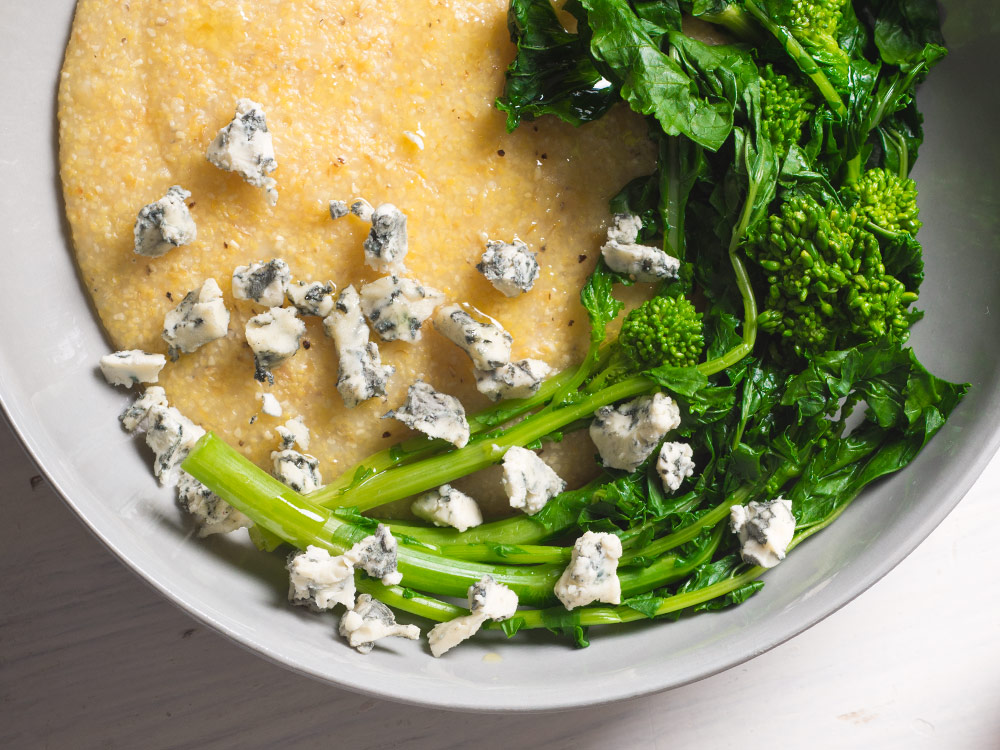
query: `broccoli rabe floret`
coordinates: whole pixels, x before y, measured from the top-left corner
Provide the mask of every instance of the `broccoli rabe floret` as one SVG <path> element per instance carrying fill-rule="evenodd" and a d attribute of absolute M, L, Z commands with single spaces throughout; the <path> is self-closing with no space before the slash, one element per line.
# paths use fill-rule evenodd
<path fill-rule="evenodd" d="M 751 233 L 746 252 L 764 269 L 767 290 L 763 300 L 765 311 L 757 318 L 761 329 L 779 337 L 800 356 L 856 344 L 884 336 L 901 342 L 906 340 L 912 317 L 906 309 L 918 296 L 886 271 L 877 238 L 864 228 L 865 218 L 854 209 L 844 209 L 835 205 L 824 206 L 810 197 L 792 197 L 782 204 L 778 213 L 771 216 Z"/>
<path fill-rule="evenodd" d="M 762 109 L 761 126 L 764 134 L 772 144 L 779 159 L 784 159 L 790 147 L 799 143 L 802 136 L 802 129 L 815 109 L 814 96 L 811 90 L 805 86 L 795 84 L 785 75 L 775 71 L 772 65 L 768 64 L 761 69 L 760 80 L 761 105 Z"/>
<path fill-rule="evenodd" d="M 637 363 L 644 366 L 693 366 L 697 364 L 704 348 L 704 339 L 702 329 L 702 316 L 685 297 L 654 297 L 629 313 L 623 323 L 619 337 L 619 341 L 625 352 Z"/>
<path fill-rule="evenodd" d="M 792 0 L 788 5 L 786 16 L 783 20 L 793 29 L 807 31 L 812 34 L 836 37 L 837 30 L 843 18 L 843 11 L 847 0 Z"/>
<path fill-rule="evenodd" d="M 919 209 L 916 202 L 917 189 L 914 181 L 881 168 L 874 168 L 866 171 L 855 184 L 845 187 L 843 191 L 848 199 L 855 201 L 854 209 L 872 223 L 892 232 L 907 232 L 912 235 L 916 234 L 922 224 L 918 219 Z"/>

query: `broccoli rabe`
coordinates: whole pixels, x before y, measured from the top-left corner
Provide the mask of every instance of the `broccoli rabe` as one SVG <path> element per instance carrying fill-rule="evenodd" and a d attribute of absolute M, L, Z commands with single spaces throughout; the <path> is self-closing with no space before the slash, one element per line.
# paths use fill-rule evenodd
<path fill-rule="evenodd" d="M 760 70 L 761 118 L 761 129 L 771 143 L 779 160 L 786 156 L 790 147 L 799 143 L 802 136 L 802 129 L 815 109 L 812 92 L 804 86 L 795 84 L 786 76 L 774 70 L 773 65 L 767 64 Z"/>
<path fill-rule="evenodd" d="M 779 212 L 771 216 L 751 233 L 747 253 L 764 271 L 767 288 L 764 298 L 764 311 L 757 320 L 761 329 L 777 336 L 800 356 L 822 352 L 885 336 L 899 342 L 905 341 L 912 318 L 906 309 L 918 296 L 886 271 L 877 238 L 864 228 L 864 217 L 855 210 L 832 205 L 824 206 L 810 197 L 792 197 L 781 205 Z"/>
<path fill-rule="evenodd" d="M 893 232 L 906 232 L 914 236 L 922 225 L 918 218 L 917 189 L 914 181 L 881 168 L 874 168 L 866 171 L 856 183 L 845 187 L 843 191 L 847 199 L 854 202 L 854 209 L 868 221 L 886 230 Z"/>
<path fill-rule="evenodd" d="M 626 316 L 619 335 L 619 343 L 632 360 L 645 366 L 694 366 L 699 362 L 704 346 L 701 315 L 687 299 L 682 297 L 656 297 L 645 302 Z"/>

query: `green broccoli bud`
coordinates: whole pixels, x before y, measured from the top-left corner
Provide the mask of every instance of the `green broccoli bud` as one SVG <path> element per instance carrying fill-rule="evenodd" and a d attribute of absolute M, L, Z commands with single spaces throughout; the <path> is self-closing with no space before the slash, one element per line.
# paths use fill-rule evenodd
<path fill-rule="evenodd" d="M 619 335 L 619 342 L 630 358 L 641 366 L 652 367 L 664 365 L 673 366 L 693 366 L 699 363 L 704 347 L 704 340 L 701 314 L 697 312 L 691 302 L 683 297 L 656 297 L 645 302 L 626 316 Z"/>
<path fill-rule="evenodd" d="M 763 133 L 772 144 L 779 159 L 784 159 L 790 147 L 800 142 L 803 126 L 815 109 L 812 92 L 806 87 L 794 84 L 784 75 L 775 71 L 772 65 L 768 64 L 761 70 L 760 83 L 762 114 L 761 121 Z"/>
<path fill-rule="evenodd" d="M 863 173 L 860 179 L 854 184 L 844 188 L 845 196 L 850 200 L 855 200 L 854 209 L 872 223 L 892 232 L 907 232 L 914 236 L 922 225 L 918 218 L 919 210 L 916 202 L 917 194 L 916 185 L 912 179 L 901 177 L 895 173 L 881 168 L 873 168 Z"/>
<path fill-rule="evenodd" d="M 784 202 L 777 214 L 772 215 L 752 232 L 747 247 L 747 253 L 763 270 L 767 289 L 758 323 L 762 330 L 775 336 L 800 357 L 883 337 L 905 342 L 912 319 L 906 308 L 918 298 L 897 279 L 886 272 L 877 238 L 865 228 L 866 218 L 854 209 L 845 210 L 836 205 L 824 206 L 810 197 L 793 197 Z"/>
<path fill-rule="evenodd" d="M 796 29 L 807 30 L 812 33 L 834 37 L 842 20 L 845 0 L 793 0 L 787 13 L 787 24 Z"/>

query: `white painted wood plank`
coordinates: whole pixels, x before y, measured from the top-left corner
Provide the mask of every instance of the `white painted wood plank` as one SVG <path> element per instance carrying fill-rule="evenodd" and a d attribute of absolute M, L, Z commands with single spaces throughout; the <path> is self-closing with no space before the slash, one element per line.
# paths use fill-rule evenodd
<path fill-rule="evenodd" d="M 0 748 L 229 748 L 342 746 L 356 748 L 390 747 L 403 749 L 538 746 L 555 749 L 609 746 L 618 748 L 857 747 L 972 750 L 1000 747 L 1000 672 L 1000 603 L 995 580 L 1000 554 L 991 526 L 1000 486 L 1000 459 L 996 459 L 970 494 L 926 543 L 872 590 L 806 633 L 754 661 L 685 688 L 608 707 L 553 715 L 472 716 L 391 704 L 331 688 L 272 665 L 191 620 L 132 575 L 91 536 L 44 482 L 31 484 L 38 472 L 4 424 L 0 425 L 0 571 Z M 774 696 L 777 710 L 761 711 L 766 695 Z"/>

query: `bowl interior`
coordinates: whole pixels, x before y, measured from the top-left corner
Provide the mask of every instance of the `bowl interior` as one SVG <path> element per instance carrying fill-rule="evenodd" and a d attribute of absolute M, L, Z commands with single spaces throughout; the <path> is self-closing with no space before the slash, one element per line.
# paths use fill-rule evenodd
<path fill-rule="evenodd" d="M 1000 39 L 1000 13 L 984 2 L 949 7 L 946 31 L 952 51 L 919 94 L 926 121 L 926 140 L 913 176 L 919 181 L 927 272 L 920 303 L 928 315 L 915 329 L 911 342 L 932 372 L 975 386 L 946 427 L 907 471 L 867 491 L 834 526 L 798 548 L 788 562 L 767 574 L 764 591 L 736 609 L 689 620 L 593 632 L 591 648 L 579 652 L 543 634 L 507 642 L 498 632 L 470 643 L 439 660 L 430 657 L 423 643 L 394 642 L 363 657 L 344 647 L 335 634 L 336 617 L 318 616 L 286 605 L 282 560 L 258 553 L 243 540 L 190 538 L 168 491 L 158 490 L 151 477 L 148 456 L 119 428 L 115 418 L 129 397 L 106 386 L 95 371 L 96 359 L 108 349 L 72 263 L 61 203 L 56 163 L 55 89 L 74 5 L 13 0 L 5 6 L 0 72 L 9 105 L 0 122 L 0 225 L 6 228 L 5 290 L 0 301 L 0 401 L 25 444 L 69 504 L 104 543 L 152 585 L 196 617 L 271 660 L 350 689 L 419 704 L 475 710 L 553 709 L 609 701 L 684 684 L 751 658 L 830 614 L 884 575 L 930 533 L 967 490 L 997 446 L 1000 399 L 995 342 L 1000 338 L 1000 318 L 989 309 L 1000 296 L 1000 274 L 996 273 L 998 206 L 995 192 L 1000 150 L 991 133 L 1000 105 L 978 82 Z"/>

